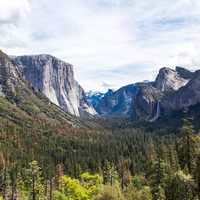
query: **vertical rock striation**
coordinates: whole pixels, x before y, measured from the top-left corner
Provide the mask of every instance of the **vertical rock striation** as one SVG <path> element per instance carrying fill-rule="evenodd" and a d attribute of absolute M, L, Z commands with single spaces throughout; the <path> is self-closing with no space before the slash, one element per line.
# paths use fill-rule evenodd
<path fill-rule="evenodd" d="M 21 73 L 22 73 L 25 79 L 31 83 L 33 87 L 39 90 L 47 96 L 50 100 L 52 102 L 63 109 L 65 111 L 77 116 L 95 115 L 96 113 L 94 109 L 87 103 L 85 94 L 82 88 L 74 78 L 73 65 L 69 64 L 50 55 L 42 54 L 43 55 L 22 56 L 14 57 L 13 59 Z"/>

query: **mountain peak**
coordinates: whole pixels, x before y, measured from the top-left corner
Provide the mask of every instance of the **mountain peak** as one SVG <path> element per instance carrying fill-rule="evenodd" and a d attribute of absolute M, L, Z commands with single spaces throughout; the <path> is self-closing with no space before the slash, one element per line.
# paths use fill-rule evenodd
<path fill-rule="evenodd" d="M 85 115 L 96 114 L 93 108 L 87 103 L 84 90 L 82 88 L 75 79 L 72 65 L 65 62 L 53 56 L 46 54 L 42 54 L 38 55 L 34 55 L 18 56 L 13 59 L 16 64 L 26 80 L 32 84 L 34 88 L 40 91 L 46 95 L 49 99 L 52 102 L 63 109 L 63 110 L 72 114 L 76 116 L 81 116 Z"/>
<path fill-rule="evenodd" d="M 186 84 L 187 84 L 188 80 L 181 76 L 177 71 L 170 68 L 164 67 L 159 70 L 159 74 L 157 76 L 154 84 L 156 88 L 162 91 L 162 92 L 167 91 L 172 91 L 177 90 Z"/>
<path fill-rule="evenodd" d="M 110 95 L 114 93 L 114 90 L 112 89 L 108 89 L 108 90 L 105 95 Z"/>
<path fill-rule="evenodd" d="M 176 66 L 176 69 L 175 67 L 177 73 L 183 78 L 187 79 L 191 79 L 193 77 L 194 73 L 195 72 L 192 72 L 182 67 L 178 66 Z"/>
<path fill-rule="evenodd" d="M 15 124 L 15 123 L 21 126 L 22 124 L 27 123 L 29 125 L 36 122 L 37 124 L 44 123 L 50 126 L 59 126 L 63 123 L 66 127 L 73 126 L 77 126 L 82 125 L 78 119 L 73 117 L 69 114 L 64 112 L 63 110 L 51 103 L 48 98 L 47 98 L 28 84 L 23 78 L 16 65 L 4 52 L 0 51 L 0 99 L 2 107 L 1 108 L 1 117 L 6 120 Z"/>

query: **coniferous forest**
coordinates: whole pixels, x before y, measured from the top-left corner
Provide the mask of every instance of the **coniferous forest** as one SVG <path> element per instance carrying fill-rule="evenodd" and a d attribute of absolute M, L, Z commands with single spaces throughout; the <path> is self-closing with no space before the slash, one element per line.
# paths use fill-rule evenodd
<path fill-rule="evenodd" d="M 59 134 L 55 134 L 53 130 L 44 124 L 40 123 L 40 126 L 33 128 L 25 125 L 17 126 L 8 121 L 1 124 L 0 129 L 0 199 L 11 200 L 86 200 L 94 199 L 99 200 L 200 200 L 200 136 L 195 131 L 189 120 L 183 120 L 181 128 L 175 133 L 160 135 L 156 132 L 147 132 L 138 128 L 132 128 L 78 129 L 66 129 Z"/>
<path fill-rule="evenodd" d="M 200 0 L 0 0 L 0 159 L 0 200 L 200 200 L 200 44 Z"/>

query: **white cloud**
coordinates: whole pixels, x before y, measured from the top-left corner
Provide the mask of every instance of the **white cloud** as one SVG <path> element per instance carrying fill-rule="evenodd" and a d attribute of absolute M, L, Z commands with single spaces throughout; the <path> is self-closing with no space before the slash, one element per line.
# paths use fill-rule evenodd
<path fill-rule="evenodd" d="M 199 45 L 200 41 L 200 4 L 199 0 L 145 0 L 143 1 L 133 0 L 59 0 L 55 1 L 47 0 L 0 0 L 0 28 L 1 34 L 0 45 L 8 54 L 17 54 L 50 53 L 73 64 L 76 72 L 76 77 L 86 90 L 104 90 L 106 85 L 101 83 L 108 83 L 116 88 L 126 84 L 145 79 L 153 79 L 159 68 L 163 66 L 171 66 L 182 65 L 190 67 L 191 69 L 200 64 L 200 49 Z"/>

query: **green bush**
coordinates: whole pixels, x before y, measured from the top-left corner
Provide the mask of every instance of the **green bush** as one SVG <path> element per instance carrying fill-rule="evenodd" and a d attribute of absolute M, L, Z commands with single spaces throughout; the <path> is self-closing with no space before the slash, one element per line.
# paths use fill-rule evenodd
<path fill-rule="evenodd" d="M 124 197 L 119 186 L 117 184 L 112 186 L 110 185 L 105 185 L 102 190 L 100 194 L 97 196 L 95 200 L 124 200 Z"/>

